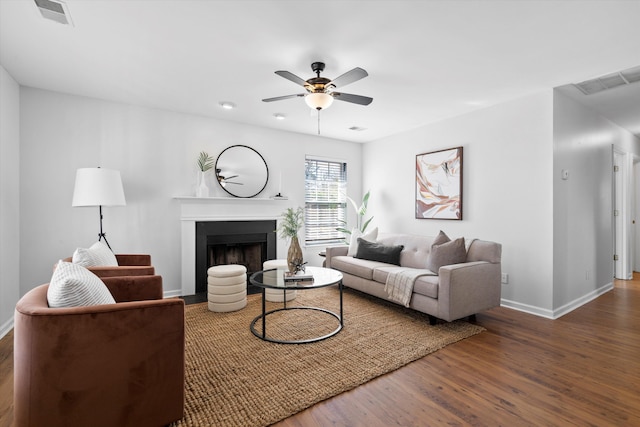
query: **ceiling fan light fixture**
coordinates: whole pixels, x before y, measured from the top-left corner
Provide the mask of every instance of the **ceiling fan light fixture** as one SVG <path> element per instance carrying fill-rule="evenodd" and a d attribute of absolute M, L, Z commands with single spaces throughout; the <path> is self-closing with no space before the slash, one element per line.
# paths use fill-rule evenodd
<path fill-rule="evenodd" d="M 314 93 L 310 93 L 305 96 L 305 101 L 308 106 L 313 109 L 318 110 L 322 110 L 328 108 L 333 103 L 334 97 L 326 93 L 320 92 L 316 92 Z"/>

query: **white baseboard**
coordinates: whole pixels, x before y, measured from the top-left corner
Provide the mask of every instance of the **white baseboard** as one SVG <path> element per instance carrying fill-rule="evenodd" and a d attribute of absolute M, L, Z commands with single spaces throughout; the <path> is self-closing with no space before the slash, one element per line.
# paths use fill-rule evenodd
<path fill-rule="evenodd" d="M 14 318 L 13 316 L 3 324 L 0 327 L 0 339 L 4 338 L 14 326 Z"/>
<path fill-rule="evenodd" d="M 595 299 L 601 295 L 613 289 L 613 283 L 611 282 L 589 293 L 554 310 L 554 318 L 558 318 L 570 312 L 591 301 Z"/>
<path fill-rule="evenodd" d="M 501 299 L 501 306 L 541 317 L 553 319 L 553 314 L 552 310 L 550 310 L 531 305 L 521 303 L 505 299 Z"/>
<path fill-rule="evenodd" d="M 609 283 L 601 287 L 554 310 L 545 309 L 540 307 L 524 304 L 509 300 L 501 299 L 501 306 L 512 309 L 524 312 L 549 319 L 557 319 L 570 312 L 595 299 L 601 295 L 613 289 L 613 283 Z"/>
<path fill-rule="evenodd" d="M 169 298 L 178 297 L 182 295 L 182 291 L 180 290 L 173 290 L 169 291 L 164 291 L 163 293 L 163 297 L 165 298 Z"/>

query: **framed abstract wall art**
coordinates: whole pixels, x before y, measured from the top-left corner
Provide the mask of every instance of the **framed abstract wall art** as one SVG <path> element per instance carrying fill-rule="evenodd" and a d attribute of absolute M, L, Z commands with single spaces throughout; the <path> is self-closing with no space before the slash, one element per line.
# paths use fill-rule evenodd
<path fill-rule="evenodd" d="M 419 219 L 429 219 L 462 220 L 462 187 L 463 165 L 463 147 L 454 148 L 416 155 L 416 163 L 415 216 Z"/>

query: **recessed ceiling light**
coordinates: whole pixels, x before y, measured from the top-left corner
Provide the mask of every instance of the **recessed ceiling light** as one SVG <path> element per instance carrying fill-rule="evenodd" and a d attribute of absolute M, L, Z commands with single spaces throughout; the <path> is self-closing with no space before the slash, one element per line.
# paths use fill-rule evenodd
<path fill-rule="evenodd" d="M 236 108 L 236 106 L 234 103 L 226 101 L 224 101 L 219 104 L 222 108 L 229 110 Z"/>
<path fill-rule="evenodd" d="M 286 117 L 287 116 L 281 113 L 275 113 L 273 116 L 276 118 L 274 119 L 280 120 L 284 120 Z"/>

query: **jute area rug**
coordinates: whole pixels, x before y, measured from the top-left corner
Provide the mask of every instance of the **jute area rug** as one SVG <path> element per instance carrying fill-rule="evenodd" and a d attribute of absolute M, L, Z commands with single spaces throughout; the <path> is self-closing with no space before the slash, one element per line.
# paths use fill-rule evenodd
<path fill-rule="evenodd" d="M 307 344 L 277 344 L 263 341 L 252 334 L 249 327 L 253 318 L 261 313 L 261 295 L 248 295 L 248 305 L 240 311 L 229 313 L 215 313 L 208 311 L 206 303 L 186 306 L 186 383 L 185 416 L 173 427 L 192 426 L 265 426 L 281 420 L 321 401 L 348 390 L 453 343 L 481 332 L 485 328 L 462 321 L 429 325 L 427 316 L 345 288 L 344 293 L 344 329 L 336 335 L 323 341 Z M 269 336 L 281 339 L 298 339 L 324 335 L 337 327 L 338 321 L 325 313 L 308 310 L 289 310 L 268 316 L 266 329 Z M 339 313 L 339 295 L 337 287 L 297 291 L 297 297 L 287 306 L 318 306 Z M 267 303 L 267 310 L 282 307 L 281 303 Z M 259 321 L 258 330 L 263 330 Z"/>

